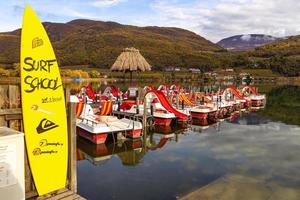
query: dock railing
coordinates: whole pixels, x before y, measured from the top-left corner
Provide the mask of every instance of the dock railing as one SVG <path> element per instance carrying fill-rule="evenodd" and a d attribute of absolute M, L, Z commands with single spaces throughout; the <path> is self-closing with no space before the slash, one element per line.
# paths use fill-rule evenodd
<path fill-rule="evenodd" d="M 68 174 L 66 183 L 66 187 L 52 194 L 45 195 L 44 197 L 39 197 L 35 188 L 33 179 L 31 173 L 27 155 L 26 148 L 24 149 L 25 159 L 25 191 L 26 199 L 32 199 L 36 198 L 41 199 L 47 199 L 56 195 L 56 193 L 62 197 L 66 194 L 69 198 L 73 195 L 80 199 L 84 199 L 77 195 L 77 183 L 76 152 L 76 105 L 73 103 L 67 103 L 68 140 L 69 144 L 68 161 Z M 1 107 L 0 108 L 0 126 L 5 126 L 18 131 L 24 132 L 22 116 L 22 109 L 18 107 L 20 107 L 20 87 L 17 85 L 2 85 L 0 88 L 0 105 L 6 105 Z M 66 100 L 68 96 L 66 93 Z"/>

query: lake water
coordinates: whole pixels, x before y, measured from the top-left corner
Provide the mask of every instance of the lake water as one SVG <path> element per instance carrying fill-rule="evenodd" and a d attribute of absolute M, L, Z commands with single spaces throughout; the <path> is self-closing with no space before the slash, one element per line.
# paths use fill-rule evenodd
<path fill-rule="evenodd" d="M 254 112 L 240 114 L 237 118 L 218 123 L 206 128 L 196 125 L 181 126 L 177 125 L 169 129 L 157 128 L 153 130 L 148 130 L 140 141 L 128 141 L 116 144 L 94 145 L 82 139 L 78 139 L 78 193 L 88 199 L 178 199 L 196 190 L 190 198 L 197 199 L 300 199 L 300 87 L 294 86 L 262 86 L 259 91 L 267 93 L 267 105 L 265 109 Z"/>

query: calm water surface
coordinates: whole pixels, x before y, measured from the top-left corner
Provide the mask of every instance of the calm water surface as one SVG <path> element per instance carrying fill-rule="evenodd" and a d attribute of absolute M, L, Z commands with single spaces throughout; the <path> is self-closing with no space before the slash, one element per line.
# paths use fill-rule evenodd
<path fill-rule="evenodd" d="M 268 103 L 265 109 L 257 112 L 243 113 L 235 119 L 222 122 L 212 125 L 206 129 L 198 125 L 180 126 L 174 126 L 169 129 L 157 128 L 153 130 L 149 130 L 142 140 L 133 142 L 129 141 L 117 144 L 95 145 L 78 138 L 78 193 L 88 199 L 174 199 L 179 198 L 202 187 L 201 195 L 207 199 L 259 199 L 300 199 L 300 122 L 299 118 L 300 112 L 300 88 L 293 86 L 283 86 L 278 88 L 267 89 Z"/>

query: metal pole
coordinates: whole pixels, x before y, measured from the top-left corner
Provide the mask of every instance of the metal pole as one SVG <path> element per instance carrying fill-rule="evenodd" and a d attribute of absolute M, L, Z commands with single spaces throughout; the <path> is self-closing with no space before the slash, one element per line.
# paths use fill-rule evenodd
<path fill-rule="evenodd" d="M 139 98 L 137 96 L 136 101 L 136 114 L 139 114 Z"/>

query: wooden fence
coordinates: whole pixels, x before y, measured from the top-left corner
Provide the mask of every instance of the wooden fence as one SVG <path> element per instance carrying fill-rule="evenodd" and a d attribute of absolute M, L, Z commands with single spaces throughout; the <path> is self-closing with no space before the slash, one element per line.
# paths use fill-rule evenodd
<path fill-rule="evenodd" d="M 6 126 L 15 130 L 22 132 L 24 131 L 23 128 L 22 113 L 20 99 L 20 87 L 17 85 L 0 85 L 0 126 Z M 77 182 L 76 159 L 76 130 L 75 105 L 67 102 L 68 130 L 69 146 L 68 175 L 67 179 L 66 188 L 56 193 L 63 197 L 63 194 L 68 194 L 68 195 L 77 193 Z M 35 189 L 30 169 L 26 152 L 26 149 L 24 149 L 25 155 L 25 187 L 26 199 L 34 198 L 37 197 L 37 193 Z M 50 197 L 47 195 L 43 197 L 39 197 L 39 199 L 46 199 Z M 77 195 L 77 199 L 83 199 Z M 53 197 L 54 194 L 49 195 Z M 68 94 L 65 95 L 68 96 Z"/>

